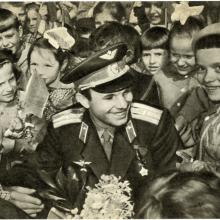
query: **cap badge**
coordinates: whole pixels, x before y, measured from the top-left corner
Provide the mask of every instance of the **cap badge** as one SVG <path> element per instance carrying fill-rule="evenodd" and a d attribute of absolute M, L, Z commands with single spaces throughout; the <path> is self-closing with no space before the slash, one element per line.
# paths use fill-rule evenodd
<path fill-rule="evenodd" d="M 119 77 L 120 76 L 124 74 L 129 70 L 129 66 L 128 65 L 124 65 L 124 66 L 119 65 L 119 63 L 115 63 L 110 65 L 109 65 L 107 69 L 107 71 L 110 75 L 114 76 L 115 75 Z"/>

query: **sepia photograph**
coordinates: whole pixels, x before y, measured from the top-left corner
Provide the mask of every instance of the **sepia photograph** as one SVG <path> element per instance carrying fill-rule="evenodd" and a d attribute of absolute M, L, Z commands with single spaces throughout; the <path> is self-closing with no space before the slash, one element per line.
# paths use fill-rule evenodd
<path fill-rule="evenodd" d="M 220 219 L 220 1 L 11 1 L 0 1 L 0 219 Z"/>

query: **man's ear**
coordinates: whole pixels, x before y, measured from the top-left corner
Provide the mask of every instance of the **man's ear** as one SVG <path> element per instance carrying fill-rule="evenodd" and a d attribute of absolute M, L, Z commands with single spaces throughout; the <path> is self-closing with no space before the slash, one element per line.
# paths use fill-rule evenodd
<path fill-rule="evenodd" d="M 62 73 L 64 71 L 68 64 L 68 59 L 65 59 L 63 62 L 61 67 L 60 70 Z"/>
<path fill-rule="evenodd" d="M 89 100 L 83 95 L 79 92 L 77 92 L 75 96 L 77 102 L 78 102 L 84 107 L 88 109 L 90 105 L 89 104 Z"/>
<path fill-rule="evenodd" d="M 133 59 L 134 57 L 134 51 L 133 51 L 130 49 L 128 49 L 126 55 L 126 60 L 125 58 L 126 63 L 130 63 Z"/>

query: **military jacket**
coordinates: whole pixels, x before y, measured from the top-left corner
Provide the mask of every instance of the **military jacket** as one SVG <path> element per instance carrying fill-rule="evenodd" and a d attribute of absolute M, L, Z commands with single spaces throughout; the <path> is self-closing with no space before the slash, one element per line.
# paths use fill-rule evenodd
<path fill-rule="evenodd" d="M 83 113 L 82 118 L 71 114 L 71 110 L 67 110 L 55 117 L 52 124 L 48 127 L 48 133 L 42 143 L 38 146 L 37 150 L 21 167 L 13 168 L 10 174 L 5 175 L 3 179 L 6 184 L 15 184 L 24 185 L 30 187 L 38 187 L 40 182 L 33 180 L 33 175 L 36 169 L 43 169 L 50 172 L 57 170 L 61 167 L 66 167 L 73 162 L 82 161 L 90 162 L 88 165 L 91 171 L 89 178 L 89 185 L 96 184 L 102 174 L 113 174 L 129 180 L 135 188 L 144 181 L 146 176 L 150 176 L 156 173 L 160 173 L 169 169 L 174 169 L 177 161 L 176 151 L 182 148 L 183 144 L 174 126 L 174 122 L 168 111 L 159 109 L 143 104 L 133 102 L 127 124 L 116 129 L 112 149 L 111 161 L 108 160 L 102 146 L 95 127 L 87 110 Z M 143 167 L 148 173 L 140 173 Z M 16 176 L 16 178 L 10 178 L 10 176 Z"/>

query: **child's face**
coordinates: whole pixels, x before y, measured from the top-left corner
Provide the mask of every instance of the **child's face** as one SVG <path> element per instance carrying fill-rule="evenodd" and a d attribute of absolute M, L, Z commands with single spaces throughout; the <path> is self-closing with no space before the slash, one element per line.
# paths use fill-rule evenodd
<path fill-rule="evenodd" d="M 35 33 L 38 27 L 39 22 L 40 20 L 40 16 L 38 12 L 34 9 L 30 9 L 27 13 L 27 25 L 29 32 L 34 33 Z"/>
<path fill-rule="evenodd" d="M 0 49 L 6 49 L 10 50 L 14 54 L 18 51 L 20 44 L 19 33 L 15 28 L 11 28 L 7 30 L 0 33 Z M 0 25 L 2 25 L 1 23 Z"/>
<path fill-rule="evenodd" d="M 198 80 L 203 84 L 208 96 L 210 100 L 217 102 L 219 102 L 220 100 L 220 48 L 212 48 L 208 49 L 201 49 L 196 52 L 197 63 L 199 67 L 197 72 Z"/>
<path fill-rule="evenodd" d="M 59 74 L 60 69 L 60 65 L 58 61 L 56 59 L 52 51 L 48 49 L 37 48 L 36 46 L 31 54 L 30 61 L 30 72 L 33 73 L 34 71 L 42 77 L 45 81 L 47 85 L 48 85 L 55 81 L 57 78 Z"/>
<path fill-rule="evenodd" d="M 98 13 L 95 17 L 95 24 L 96 28 L 101 27 L 99 26 L 103 25 L 108 22 L 115 21 L 117 20 L 114 18 L 113 17 L 107 9 L 103 11 L 104 12 Z"/>
<path fill-rule="evenodd" d="M 156 25 L 161 23 L 163 19 L 163 15 L 162 4 L 159 2 L 154 2 L 156 3 L 151 2 L 148 7 L 145 8 L 145 13 L 151 24 Z"/>
<path fill-rule="evenodd" d="M 13 72 L 12 65 L 11 63 L 5 63 L 1 68 L 0 88 L 0 102 L 8 103 L 13 101 L 17 90 L 17 85 L 15 77 Z"/>
<path fill-rule="evenodd" d="M 195 57 L 191 46 L 192 40 L 192 39 L 188 37 L 184 37 L 176 36 L 172 38 L 170 44 L 170 60 L 173 65 L 176 69 L 179 74 L 182 75 L 186 75 L 193 71 L 195 66 Z"/>
<path fill-rule="evenodd" d="M 159 72 L 164 66 L 166 64 L 168 55 L 167 50 L 162 49 L 158 48 L 157 49 L 145 50 L 143 50 L 142 57 L 143 62 L 147 70 L 153 75 Z"/>

